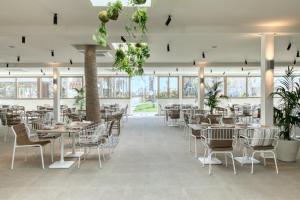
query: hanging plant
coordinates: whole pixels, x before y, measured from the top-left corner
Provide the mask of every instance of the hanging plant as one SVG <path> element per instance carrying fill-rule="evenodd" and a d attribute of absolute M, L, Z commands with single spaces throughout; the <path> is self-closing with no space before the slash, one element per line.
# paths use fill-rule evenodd
<path fill-rule="evenodd" d="M 109 3 L 109 6 L 107 10 L 107 15 L 109 19 L 113 20 L 117 20 L 121 11 L 123 7 L 122 2 L 119 0 L 114 3 Z"/>
<path fill-rule="evenodd" d="M 107 31 L 106 27 L 104 23 L 102 23 L 99 28 L 96 34 L 93 35 L 93 40 L 98 44 L 104 47 L 108 46 L 107 45 Z"/>
<path fill-rule="evenodd" d="M 105 24 L 106 23 L 109 21 L 108 13 L 105 9 L 104 11 L 100 11 L 98 15 L 99 20 L 103 23 Z"/>
<path fill-rule="evenodd" d="M 143 33 L 145 33 L 147 28 L 146 27 L 147 19 L 148 21 L 147 11 L 144 9 L 138 8 L 140 9 L 138 9 L 133 13 L 132 17 L 132 21 L 137 24 L 140 29 L 141 29 Z"/>
<path fill-rule="evenodd" d="M 141 5 L 146 3 L 146 0 L 132 0 L 132 3 L 137 5 Z"/>

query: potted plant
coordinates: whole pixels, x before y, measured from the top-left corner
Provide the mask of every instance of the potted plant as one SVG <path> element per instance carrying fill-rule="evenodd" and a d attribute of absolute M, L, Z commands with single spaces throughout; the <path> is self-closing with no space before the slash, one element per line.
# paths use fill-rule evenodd
<path fill-rule="evenodd" d="M 210 113 L 213 114 L 214 109 L 219 105 L 220 101 L 220 99 L 224 98 L 227 99 L 228 97 L 224 95 L 221 94 L 221 92 L 220 88 L 222 84 L 222 82 L 220 81 L 214 81 L 212 85 L 211 86 L 207 85 L 205 87 L 207 91 L 206 96 L 208 97 L 205 104 L 210 108 Z"/>
<path fill-rule="evenodd" d="M 132 17 L 132 21 L 137 24 L 143 33 L 145 33 L 147 28 L 146 29 L 146 25 L 148 18 L 147 11 L 144 9 L 138 8 L 140 9 L 138 9 L 133 13 Z"/>
<path fill-rule="evenodd" d="M 122 2 L 119 0 L 113 3 L 109 3 L 109 6 L 107 10 L 107 15 L 109 19 L 113 20 L 117 20 L 121 11 L 123 7 Z"/>
<path fill-rule="evenodd" d="M 297 154 L 299 149 L 299 141 L 293 140 L 291 137 L 291 131 L 294 126 L 300 126 L 300 118 L 294 115 L 295 111 L 300 108 L 300 86 L 298 82 L 294 82 L 295 77 L 293 68 L 288 67 L 285 74 L 280 82 L 280 86 L 276 88 L 276 91 L 272 93 L 273 98 L 275 96 L 279 98 L 279 103 L 277 107 L 274 107 L 274 124 L 280 128 L 280 139 L 279 139 L 276 151 L 277 153 L 277 158 L 282 161 L 296 161 Z"/>
<path fill-rule="evenodd" d="M 147 0 L 132 0 L 132 3 L 137 5 L 141 5 L 146 3 Z"/>
<path fill-rule="evenodd" d="M 75 97 L 75 101 L 74 105 L 78 106 L 79 108 L 79 110 L 84 110 L 84 109 L 86 102 L 85 96 L 85 92 L 84 88 L 79 88 L 81 89 L 74 88 L 74 89 L 77 93 L 77 95 Z"/>

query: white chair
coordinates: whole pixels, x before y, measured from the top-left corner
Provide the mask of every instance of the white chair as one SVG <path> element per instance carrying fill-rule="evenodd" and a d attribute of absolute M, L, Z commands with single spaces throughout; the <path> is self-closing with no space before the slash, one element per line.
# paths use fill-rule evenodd
<path fill-rule="evenodd" d="M 204 158 L 207 150 L 208 151 L 209 169 L 209 175 L 211 175 L 212 167 L 211 162 L 210 162 L 212 159 L 212 155 L 217 154 L 225 154 L 225 158 L 226 168 L 227 166 L 227 157 L 228 153 L 231 156 L 234 174 L 236 174 L 236 172 L 233 153 L 233 146 L 234 132 L 234 128 L 222 128 L 224 127 L 218 128 L 220 127 L 216 128 L 212 127 L 214 128 L 209 128 L 203 131 L 202 132 L 202 137 L 204 138 L 206 149 L 204 154 Z"/>
<path fill-rule="evenodd" d="M 264 155 L 267 154 L 272 154 L 273 156 L 274 161 L 277 175 L 278 173 L 278 169 L 275 151 L 277 145 L 278 137 L 278 128 L 274 127 L 269 127 L 271 128 L 259 128 L 251 129 L 247 130 L 247 134 L 245 138 L 245 142 L 244 144 L 247 151 L 251 151 L 252 153 L 251 174 L 255 173 L 254 172 L 254 157 L 256 153 L 262 153 L 262 154 L 264 158 L 264 165 L 266 165 L 266 159 Z"/>
<path fill-rule="evenodd" d="M 80 132 L 79 137 L 79 142 L 80 150 L 81 152 L 83 147 L 84 149 L 84 157 L 87 153 L 87 149 L 94 148 L 96 148 L 98 153 L 99 165 L 100 168 L 102 168 L 102 165 L 100 151 L 101 148 L 102 152 L 103 159 L 105 159 L 104 154 L 104 150 L 103 139 L 102 135 L 106 134 L 105 133 L 106 127 L 108 125 L 104 124 L 93 124 L 91 125 L 90 125 L 84 130 Z M 81 160 L 81 156 L 79 156 L 78 164 L 78 168 L 80 168 Z"/>
<path fill-rule="evenodd" d="M 49 141 L 36 141 L 34 142 L 29 139 L 28 134 L 28 126 L 27 128 L 25 124 L 17 124 L 19 125 L 15 125 L 12 127 L 12 131 L 14 135 L 13 153 L 12 157 L 11 168 L 12 170 L 14 167 L 14 162 L 16 150 L 17 148 L 21 148 L 36 147 L 40 148 L 41 159 L 42 163 L 42 167 L 44 170 L 44 168 L 43 147 L 51 142 Z"/>

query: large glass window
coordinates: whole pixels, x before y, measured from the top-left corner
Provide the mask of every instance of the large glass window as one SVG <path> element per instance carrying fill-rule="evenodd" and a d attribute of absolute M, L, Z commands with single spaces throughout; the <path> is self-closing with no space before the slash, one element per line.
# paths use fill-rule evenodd
<path fill-rule="evenodd" d="M 37 78 L 17 78 L 17 97 L 20 98 L 38 98 L 38 89 Z"/>
<path fill-rule="evenodd" d="M 221 82 L 219 90 L 220 89 L 221 91 L 221 95 L 224 95 L 225 94 L 224 83 L 224 77 L 205 77 L 204 79 L 205 83 L 205 86 L 210 87 L 212 87 L 214 83 L 219 82 Z M 206 88 L 205 89 L 205 95 L 208 92 Z"/>
<path fill-rule="evenodd" d="M 42 77 L 44 78 L 40 78 L 40 98 L 53 98 L 53 78 L 46 77 L 48 78 Z"/>
<path fill-rule="evenodd" d="M 77 94 L 75 88 L 80 89 L 83 87 L 82 78 L 83 77 L 62 77 L 61 80 L 61 98 L 74 98 Z"/>
<path fill-rule="evenodd" d="M 16 98 L 16 79 L 14 78 L 1 78 L 0 81 L 0 98 Z"/>
<path fill-rule="evenodd" d="M 129 92 L 129 77 L 98 77 L 98 85 L 99 97 L 102 98 L 108 98 L 112 99 L 123 98 L 128 98 L 130 97 Z"/>
<path fill-rule="evenodd" d="M 259 77 L 248 77 L 248 96 L 251 97 L 260 97 L 261 93 L 261 78 Z"/>
<path fill-rule="evenodd" d="M 179 96 L 178 83 L 179 85 L 178 77 L 159 77 L 159 97 L 162 98 L 178 98 Z"/>
<path fill-rule="evenodd" d="M 230 97 L 246 97 L 246 77 L 228 77 L 227 80 L 227 96 Z"/>
<path fill-rule="evenodd" d="M 193 98 L 197 97 L 198 93 L 198 77 L 196 76 L 194 77 L 183 77 L 183 97 L 186 98 Z"/>

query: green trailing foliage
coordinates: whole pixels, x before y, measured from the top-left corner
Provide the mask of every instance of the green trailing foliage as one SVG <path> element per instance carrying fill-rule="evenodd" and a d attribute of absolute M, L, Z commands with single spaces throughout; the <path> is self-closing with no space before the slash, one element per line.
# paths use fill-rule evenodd
<path fill-rule="evenodd" d="M 221 95 L 221 89 L 222 82 L 220 81 L 214 81 L 212 85 L 211 86 L 207 85 L 205 86 L 207 91 L 206 96 L 208 97 L 205 103 L 210 109 L 210 113 L 213 114 L 213 110 L 218 106 L 222 98 L 225 99 L 229 98 L 228 97 L 223 95 Z"/>
<path fill-rule="evenodd" d="M 114 66 L 117 70 L 126 72 L 130 77 L 132 76 L 136 76 L 141 75 L 144 73 L 143 66 L 148 58 L 150 57 L 150 50 L 147 44 L 143 43 L 138 43 L 135 45 L 131 44 L 127 44 L 127 50 L 124 50 L 123 46 L 121 46 L 116 50 L 115 57 L 115 61 Z"/>
<path fill-rule="evenodd" d="M 139 41 L 135 44 L 127 42 L 126 45 L 127 49 L 123 48 L 126 44 L 120 46 L 116 51 L 115 54 L 114 68 L 120 71 L 126 72 L 130 76 L 142 75 L 144 72 L 143 67 L 147 60 L 150 56 L 150 50 L 147 44 L 142 42 L 144 37 L 147 30 L 147 26 L 146 26 L 148 19 L 147 10 L 140 8 L 140 5 L 145 4 L 147 0 L 131 0 L 130 3 L 135 8 L 129 20 L 130 24 L 125 26 L 125 30 L 128 34 L 127 41 L 130 40 Z M 116 1 L 116 2 L 108 4 L 108 9 L 99 12 L 98 17 L 101 22 L 101 24 L 96 34 L 93 35 L 93 40 L 98 44 L 105 47 L 108 45 L 107 39 L 108 35 L 108 32 L 106 28 L 106 24 L 111 20 L 118 20 L 120 14 L 123 8 L 123 6 L 120 0 Z M 137 38 L 141 36 L 141 39 Z"/>
<path fill-rule="evenodd" d="M 276 91 L 272 93 L 273 98 L 274 96 L 279 97 L 279 105 L 276 107 L 274 107 L 274 124 L 275 124 L 281 128 L 280 135 L 280 137 L 282 137 L 287 140 L 291 140 L 290 135 L 291 130 L 294 125 L 300 125 L 300 121 L 299 117 L 295 116 L 294 113 L 296 110 L 300 108 L 300 87 L 299 83 L 294 81 L 295 77 L 293 68 L 288 67 L 284 76 L 283 75 L 283 80 L 280 81 L 280 86 L 276 88 Z"/>
<path fill-rule="evenodd" d="M 80 110 L 84 110 L 84 108 L 86 104 L 85 92 L 84 88 L 79 88 L 81 89 L 74 88 L 74 89 L 77 93 L 77 95 L 75 97 L 75 101 L 74 105 L 78 106 Z"/>

